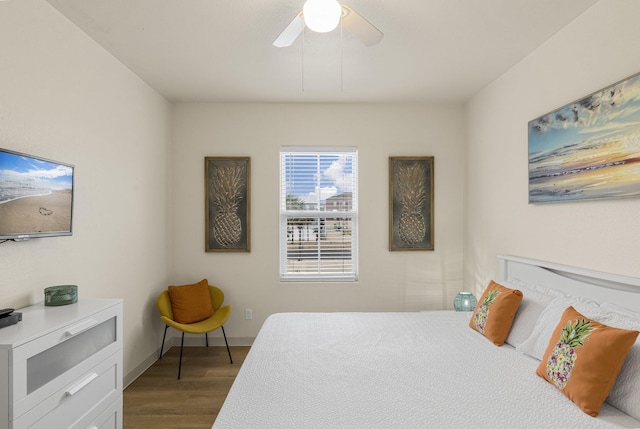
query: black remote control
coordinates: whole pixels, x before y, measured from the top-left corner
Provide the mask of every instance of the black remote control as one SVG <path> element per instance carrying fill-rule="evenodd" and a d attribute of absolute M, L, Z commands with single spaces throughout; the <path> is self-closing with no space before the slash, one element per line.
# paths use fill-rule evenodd
<path fill-rule="evenodd" d="M 10 313 L 13 313 L 15 309 L 11 308 L 8 308 L 4 309 L 0 309 L 0 318 L 3 318 L 8 316 L 12 314 Z"/>

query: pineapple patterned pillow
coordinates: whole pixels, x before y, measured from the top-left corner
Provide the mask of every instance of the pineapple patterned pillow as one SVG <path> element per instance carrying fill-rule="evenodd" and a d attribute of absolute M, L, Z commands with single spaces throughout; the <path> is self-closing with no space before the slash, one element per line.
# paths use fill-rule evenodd
<path fill-rule="evenodd" d="M 603 403 L 613 386 L 626 357 L 637 338 L 638 331 L 614 328 L 587 318 L 570 306 L 565 310 L 556 327 L 536 372 L 540 376 L 552 384 L 586 413 L 592 416 L 597 416 Z"/>
<path fill-rule="evenodd" d="M 496 345 L 501 346 L 509 334 L 515 314 L 522 300 L 523 295 L 521 291 L 505 287 L 491 280 L 478 302 L 469 323 L 470 327 L 484 335 Z"/>

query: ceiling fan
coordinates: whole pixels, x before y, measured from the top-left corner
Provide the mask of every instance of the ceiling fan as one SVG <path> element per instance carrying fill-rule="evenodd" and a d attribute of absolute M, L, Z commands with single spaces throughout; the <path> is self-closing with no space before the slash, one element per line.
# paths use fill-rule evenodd
<path fill-rule="evenodd" d="M 340 22 L 345 27 L 367 46 L 371 46 L 380 42 L 383 37 L 383 33 L 351 8 L 345 5 L 341 5 L 335 0 L 307 0 L 303 8 L 279 35 L 272 44 L 277 47 L 287 47 L 293 44 L 293 43 L 306 27 L 314 31 L 323 33 L 331 31 L 337 27 Z"/>

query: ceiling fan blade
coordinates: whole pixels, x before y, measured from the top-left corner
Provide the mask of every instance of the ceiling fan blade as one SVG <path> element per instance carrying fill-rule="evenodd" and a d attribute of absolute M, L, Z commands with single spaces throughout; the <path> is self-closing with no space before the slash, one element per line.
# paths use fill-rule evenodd
<path fill-rule="evenodd" d="M 287 47 L 292 45 L 304 28 L 304 20 L 303 15 L 301 10 L 296 16 L 287 26 L 280 34 L 273 43 L 274 46 L 279 47 Z"/>
<path fill-rule="evenodd" d="M 342 5 L 343 10 L 342 23 L 344 26 L 367 46 L 377 45 L 383 38 L 383 33 L 364 18 L 352 9 L 350 7 Z"/>

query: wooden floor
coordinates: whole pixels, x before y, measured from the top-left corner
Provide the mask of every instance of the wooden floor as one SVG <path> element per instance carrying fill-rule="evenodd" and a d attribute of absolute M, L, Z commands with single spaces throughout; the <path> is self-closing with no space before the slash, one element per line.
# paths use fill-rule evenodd
<path fill-rule="evenodd" d="M 234 363 L 230 365 L 226 347 L 185 347 L 183 354 L 181 380 L 176 380 L 180 347 L 174 347 L 143 374 L 125 389 L 123 397 L 123 417 L 124 429 L 194 429 L 205 428 L 210 429 L 247 354 L 250 347 L 230 347 Z"/>

